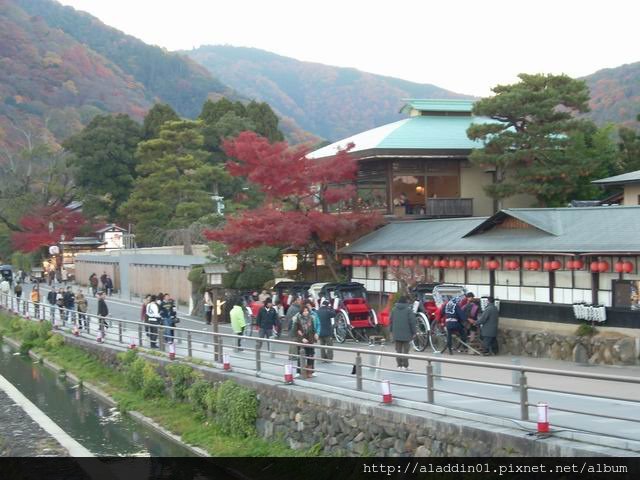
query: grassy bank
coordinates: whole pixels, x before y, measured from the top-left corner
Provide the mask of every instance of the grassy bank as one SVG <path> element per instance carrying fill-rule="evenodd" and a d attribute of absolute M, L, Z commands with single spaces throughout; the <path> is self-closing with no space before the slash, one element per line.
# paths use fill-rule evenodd
<path fill-rule="evenodd" d="M 182 437 L 185 442 L 202 448 L 213 456 L 309 456 L 314 452 L 290 450 L 283 442 L 266 441 L 256 436 L 254 426 L 257 413 L 257 399 L 252 391 L 231 381 L 218 384 L 207 383 L 198 372 L 187 365 L 175 364 L 168 367 L 166 379 L 160 376 L 155 366 L 141 358 L 133 351 L 118 355 L 117 365 L 107 365 L 92 355 L 78 348 L 65 344 L 61 335 L 52 333 L 50 324 L 26 321 L 0 313 L 0 334 L 20 341 L 24 346 L 20 349 L 24 354 L 30 349 L 81 379 L 99 387 L 115 399 L 121 411 L 135 410 L 153 419 L 165 428 Z"/>

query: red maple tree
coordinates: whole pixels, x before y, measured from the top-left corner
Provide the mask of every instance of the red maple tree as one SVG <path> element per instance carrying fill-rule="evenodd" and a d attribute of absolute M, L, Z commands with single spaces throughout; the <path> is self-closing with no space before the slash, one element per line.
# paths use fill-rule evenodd
<path fill-rule="evenodd" d="M 69 240 L 78 235 L 87 222 L 81 213 L 72 211 L 63 206 L 57 205 L 39 207 L 30 214 L 22 217 L 19 222 L 22 231 L 12 234 L 12 243 L 15 249 L 27 253 L 36 251 L 40 248 L 57 244 L 63 234 Z"/>
<path fill-rule="evenodd" d="M 323 253 L 328 260 L 327 265 L 337 280 L 338 275 L 334 255 L 335 242 L 344 242 L 366 233 L 382 222 L 382 216 L 376 213 L 355 208 L 356 190 L 354 183 L 357 175 L 357 162 L 348 152 L 354 145 L 349 146 L 332 157 L 319 159 L 307 159 L 308 148 L 304 146 L 291 147 L 285 142 L 270 144 L 268 140 L 252 132 L 243 132 L 234 139 L 225 141 L 222 148 L 231 160 L 227 162 L 227 169 L 231 175 L 244 177 L 259 188 L 265 195 L 265 203 L 261 208 L 244 211 L 236 217 L 229 218 L 221 230 L 205 230 L 204 235 L 210 240 L 219 241 L 227 245 L 230 254 L 264 245 L 280 247 L 304 247 L 311 246 Z"/>

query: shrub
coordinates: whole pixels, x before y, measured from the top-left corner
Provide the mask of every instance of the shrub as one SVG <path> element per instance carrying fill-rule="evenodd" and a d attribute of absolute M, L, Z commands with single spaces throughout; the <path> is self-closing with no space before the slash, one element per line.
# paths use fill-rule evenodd
<path fill-rule="evenodd" d="M 197 410 L 203 412 L 203 413 L 207 411 L 207 405 L 206 400 L 207 396 L 212 389 L 212 387 L 210 383 L 202 379 L 199 379 L 192 384 L 186 391 L 186 395 L 189 401 L 193 406 Z"/>
<path fill-rule="evenodd" d="M 166 371 L 170 381 L 170 390 L 173 400 L 184 400 L 186 397 L 188 389 L 198 377 L 192 367 L 182 364 L 172 364 L 166 367 Z"/>
<path fill-rule="evenodd" d="M 65 342 L 63 337 L 59 334 L 54 334 L 47 340 L 45 342 L 44 346 L 47 351 L 54 351 L 58 349 L 62 346 L 63 346 Z"/>
<path fill-rule="evenodd" d="M 233 436 L 247 437 L 255 434 L 255 424 L 258 412 L 258 400 L 255 392 L 232 381 L 225 381 L 217 388 L 216 413 L 216 419 L 222 433 Z"/>
<path fill-rule="evenodd" d="M 164 380 L 162 378 L 156 371 L 154 367 L 150 363 L 144 362 L 144 366 L 142 372 L 142 396 L 147 399 L 160 397 L 164 394 L 165 386 Z"/>
<path fill-rule="evenodd" d="M 124 352 L 117 354 L 117 358 L 121 365 L 126 368 L 130 366 L 137 358 L 137 350 L 131 349 Z"/>
<path fill-rule="evenodd" d="M 204 397 L 204 403 L 206 406 L 207 415 L 211 416 L 215 416 L 217 411 L 217 406 L 218 384 L 214 384 L 206 393 Z"/>
<path fill-rule="evenodd" d="M 138 390 L 142 389 L 143 383 L 143 372 L 146 362 L 141 358 L 137 358 L 130 364 L 126 367 L 125 372 L 125 379 L 128 386 L 133 390 Z"/>
<path fill-rule="evenodd" d="M 581 324 L 577 329 L 575 334 L 577 335 L 575 336 L 592 336 L 598 333 L 597 329 L 593 326 L 589 324 Z"/>

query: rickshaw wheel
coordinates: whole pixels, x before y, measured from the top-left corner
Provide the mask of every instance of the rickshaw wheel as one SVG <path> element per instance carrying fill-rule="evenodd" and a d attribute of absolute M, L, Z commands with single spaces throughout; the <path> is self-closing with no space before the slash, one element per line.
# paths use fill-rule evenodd
<path fill-rule="evenodd" d="M 349 333 L 348 330 L 347 321 L 342 312 L 338 312 L 335 317 L 334 336 L 338 343 L 344 343 Z"/>
<path fill-rule="evenodd" d="M 421 352 L 425 350 L 430 342 L 431 341 L 430 336 L 428 321 L 426 317 L 423 313 L 418 313 L 416 317 L 416 334 L 412 342 L 412 346 L 416 351 Z"/>

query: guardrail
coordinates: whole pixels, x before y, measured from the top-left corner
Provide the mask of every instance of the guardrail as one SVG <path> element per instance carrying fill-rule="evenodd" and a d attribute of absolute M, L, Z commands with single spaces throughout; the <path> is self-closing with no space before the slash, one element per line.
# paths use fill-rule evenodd
<path fill-rule="evenodd" d="M 315 353 L 322 349 L 330 350 L 347 358 L 329 360 L 329 364 L 351 366 L 352 374 L 307 367 L 304 362 L 310 357 L 298 350 L 306 345 L 292 341 L 244 336 L 170 326 L 156 325 L 143 322 L 111 317 L 101 318 L 97 315 L 70 310 L 58 306 L 19 299 L 12 295 L 0 294 L 0 306 L 33 321 L 50 321 L 54 329 L 61 329 L 85 338 L 103 334 L 102 342 L 125 347 L 133 342 L 137 347 L 150 348 L 151 341 L 157 333 L 158 345 L 157 351 L 166 356 L 209 362 L 215 367 L 222 368 L 224 351 L 246 363 L 241 369 L 259 377 L 269 366 L 279 368 L 282 373 L 286 365 L 298 361 L 298 371 L 316 371 L 335 377 L 349 378 L 350 388 L 363 392 L 367 383 L 382 384 L 381 372 L 394 373 L 393 385 L 411 391 L 407 396 L 393 394 L 394 398 L 437 405 L 437 394 L 447 394 L 519 406 L 519 419 L 529 421 L 529 409 L 538 405 L 529 401 L 530 390 L 570 395 L 575 397 L 633 403 L 634 411 L 639 411 L 640 389 L 636 400 L 615 395 L 616 385 L 627 384 L 640 385 L 640 378 L 626 376 L 598 374 L 477 361 L 428 355 L 407 354 L 341 346 L 312 345 Z M 508 371 L 512 373 L 512 383 L 501 383 L 442 374 L 442 365 L 462 365 L 471 369 L 491 369 L 497 371 Z M 515 399 L 481 395 L 447 389 L 442 379 L 502 387 L 511 387 L 510 392 L 517 392 Z M 571 379 L 585 379 L 610 383 L 607 388 L 611 395 L 594 395 L 571 391 Z M 562 408 L 555 405 L 552 410 L 583 415 L 596 415 L 601 418 L 640 424 L 640 418 L 616 415 L 602 411 L 590 412 L 577 408 Z M 564 389 L 538 387 L 530 388 L 527 376 L 532 374 L 550 375 L 563 378 Z M 421 369 L 405 372 L 382 366 L 383 358 L 404 358 L 422 365 Z M 408 382 L 416 376 L 422 379 L 418 384 Z M 240 352 L 238 348 L 238 339 L 245 344 Z M 252 352 L 251 359 L 244 356 L 246 352 Z M 418 400 L 410 394 L 418 392 Z M 370 377 L 364 371 L 374 372 Z M 248 360 L 253 366 L 247 367 Z M 363 362 L 368 357 L 369 363 Z"/>

